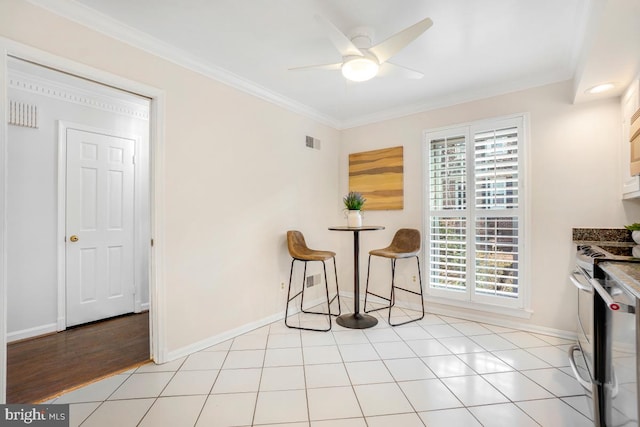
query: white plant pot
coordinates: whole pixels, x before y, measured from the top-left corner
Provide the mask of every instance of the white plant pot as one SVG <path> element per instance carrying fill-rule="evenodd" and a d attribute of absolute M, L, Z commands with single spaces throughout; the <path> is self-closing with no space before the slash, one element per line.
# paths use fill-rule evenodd
<path fill-rule="evenodd" d="M 349 210 L 347 214 L 347 218 L 348 226 L 351 227 L 361 227 L 362 225 L 362 218 L 361 211 L 359 210 Z"/>
<path fill-rule="evenodd" d="M 640 244 L 640 230 L 635 230 L 633 231 L 632 232 L 632 238 L 635 242 L 636 244 Z"/>

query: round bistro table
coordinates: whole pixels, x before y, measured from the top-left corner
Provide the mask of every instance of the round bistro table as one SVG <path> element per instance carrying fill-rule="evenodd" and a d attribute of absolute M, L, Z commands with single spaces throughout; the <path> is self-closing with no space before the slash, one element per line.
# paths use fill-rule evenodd
<path fill-rule="evenodd" d="M 386 227 L 380 226 L 363 226 L 359 227 L 337 226 L 331 226 L 328 230 L 337 231 L 349 231 L 353 233 L 354 243 L 353 242 L 354 252 L 354 313 L 344 314 L 337 317 L 336 322 L 341 326 L 353 329 L 365 329 L 375 326 L 378 322 L 377 318 L 373 316 L 364 313 L 360 313 L 359 300 L 359 279 L 360 275 L 359 268 L 359 233 L 362 231 L 369 231 L 382 230 Z"/>

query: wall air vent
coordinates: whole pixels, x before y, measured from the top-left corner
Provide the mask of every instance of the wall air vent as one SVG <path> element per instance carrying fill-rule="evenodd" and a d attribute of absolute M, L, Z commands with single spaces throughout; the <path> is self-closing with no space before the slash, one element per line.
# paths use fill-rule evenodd
<path fill-rule="evenodd" d="M 13 125 L 31 128 L 38 128 L 37 118 L 38 112 L 37 106 L 11 100 L 9 102 L 9 119 L 8 124 Z"/>
<path fill-rule="evenodd" d="M 317 138 L 312 137 L 307 135 L 305 141 L 305 143 L 306 147 L 314 149 L 320 150 L 320 143 L 321 141 Z"/>
<path fill-rule="evenodd" d="M 306 287 L 308 288 L 319 284 L 322 283 L 322 278 L 321 274 L 314 274 L 316 275 L 307 276 L 306 279 Z"/>

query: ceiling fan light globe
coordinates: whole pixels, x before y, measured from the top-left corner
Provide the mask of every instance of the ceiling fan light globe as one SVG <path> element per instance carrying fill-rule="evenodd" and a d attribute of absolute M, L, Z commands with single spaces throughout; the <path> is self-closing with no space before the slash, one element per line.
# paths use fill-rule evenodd
<path fill-rule="evenodd" d="M 380 66 L 374 61 L 368 58 L 363 58 L 359 57 L 359 58 L 350 59 L 343 64 L 341 70 L 344 77 L 349 80 L 357 82 L 361 82 L 369 80 L 376 76 Z"/>

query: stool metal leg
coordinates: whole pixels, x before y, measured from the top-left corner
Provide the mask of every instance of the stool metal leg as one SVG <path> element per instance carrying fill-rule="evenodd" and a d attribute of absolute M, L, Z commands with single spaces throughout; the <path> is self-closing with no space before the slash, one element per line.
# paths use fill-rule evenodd
<path fill-rule="evenodd" d="M 303 330 L 327 332 L 331 330 L 332 326 L 331 316 L 339 316 L 341 313 L 341 307 L 339 297 L 339 290 L 337 276 L 337 269 L 334 256 L 334 271 L 336 282 L 336 294 L 331 300 L 329 296 L 328 279 L 326 269 L 326 264 L 324 260 L 322 260 L 325 280 L 325 291 L 328 307 L 327 313 L 304 310 L 303 306 L 306 274 L 308 261 L 304 260 L 292 259 L 287 297 L 285 316 L 285 325 L 290 328 Z M 302 313 L 313 314 L 327 315 L 329 326 L 327 329 L 323 329 L 307 328 L 299 326 L 293 326 L 288 324 L 288 308 L 291 301 L 299 296 L 301 297 L 300 310 Z M 296 260 L 304 262 L 304 269 L 303 274 L 302 289 L 292 297 L 291 294 L 291 287 L 294 264 Z M 331 314 L 331 303 L 337 298 L 338 300 L 338 314 Z"/>
<path fill-rule="evenodd" d="M 300 311 L 304 313 L 305 312 L 303 308 L 304 297 L 305 285 L 306 274 L 307 268 L 307 261 L 304 261 L 304 268 L 302 278 L 301 296 Z"/>
<path fill-rule="evenodd" d="M 423 289 L 422 285 L 420 264 L 418 256 L 415 256 L 417 263 L 420 290 L 417 292 L 397 286 L 396 287 L 394 282 L 395 270 L 395 259 L 393 260 L 392 273 L 392 286 L 390 299 L 391 303 L 389 307 L 388 321 L 391 326 L 398 326 L 417 321 L 423 319 L 425 314 L 424 309 Z M 397 289 L 420 296 L 421 305 L 422 309 L 421 316 L 417 318 L 395 324 L 391 322 L 391 308 L 395 302 L 395 289 Z"/>
<path fill-rule="evenodd" d="M 420 264 L 418 256 L 415 256 L 417 263 L 420 290 L 417 292 L 397 286 L 395 284 L 395 277 L 396 263 L 397 259 L 393 258 L 390 259 L 391 265 L 391 287 L 389 297 L 385 297 L 369 291 L 368 287 L 369 283 L 371 260 L 371 255 L 369 255 L 367 274 L 367 280 L 366 284 L 364 309 L 365 313 L 387 309 L 388 309 L 388 323 L 392 326 L 398 326 L 417 321 L 423 319 L 425 314 L 424 309 L 423 290 L 422 285 Z M 421 305 L 422 309 L 420 317 L 403 322 L 395 324 L 391 322 L 391 312 L 393 307 L 395 306 L 396 290 L 400 290 L 420 296 Z M 367 298 L 369 294 L 373 295 L 388 302 L 388 305 L 378 308 L 367 310 Z"/>
<path fill-rule="evenodd" d="M 335 257 L 333 257 L 334 268 L 334 272 L 336 283 L 336 295 L 333 299 L 337 298 L 338 304 L 338 314 L 335 316 L 340 316 L 341 314 L 341 305 L 339 292 L 339 288 L 337 276 L 337 269 Z"/>
<path fill-rule="evenodd" d="M 287 300 L 285 312 L 285 325 L 290 328 L 296 328 L 293 326 L 289 325 L 287 321 L 288 319 L 288 309 L 290 301 L 299 295 L 297 294 L 292 299 L 290 295 L 291 293 L 291 286 L 294 264 L 296 260 L 292 259 L 290 271 L 289 285 L 288 286 Z"/>
<path fill-rule="evenodd" d="M 367 278 L 365 291 L 364 312 L 367 313 L 382 310 L 389 308 L 389 306 L 380 307 L 380 308 L 371 309 L 367 310 L 367 296 L 370 294 L 382 299 L 391 303 L 390 299 L 372 292 L 368 291 L 369 283 L 370 272 L 371 260 L 371 256 L 370 254 L 368 259 Z"/>
<path fill-rule="evenodd" d="M 390 303 L 388 313 L 388 321 L 389 325 L 392 325 L 391 320 L 391 314 L 392 308 L 395 304 L 395 271 L 396 259 L 393 258 L 389 261 L 391 261 L 391 286 L 390 297 L 389 299 Z"/>
<path fill-rule="evenodd" d="M 334 316 L 340 316 L 340 305 L 338 314 L 331 314 L 331 305 L 337 297 L 339 302 L 339 295 L 338 288 L 336 295 L 330 299 L 328 295 L 329 291 L 328 290 L 328 280 L 326 272 L 326 266 L 325 261 L 321 261 L 323 264 L 324 273 L 325 281 L 325 286 L 327 295 L 328 309 L 327 313 L 323 312 L 319 312 L 304 310 L 301 305 L 301 312 L 308 314 L 319 314 L 326 315 L 328 314 Z M 335 268 L 335 264 L 334 265 L 334 271 L 336 271 Z M 337 274 L 336 277 L 336 284 L 337 282 Z M 306 278 L 306 271 L 305 276 Z M 334 258 L 334 264 L 335 260 Z"/>

